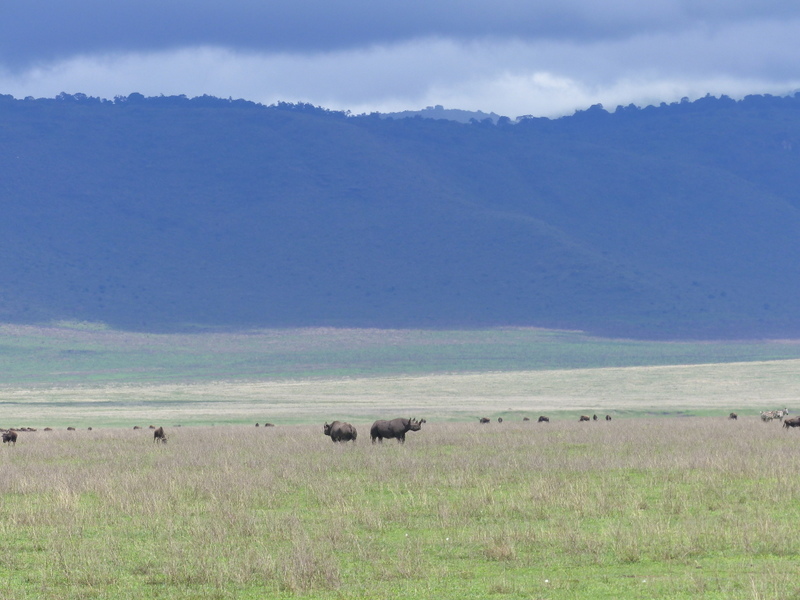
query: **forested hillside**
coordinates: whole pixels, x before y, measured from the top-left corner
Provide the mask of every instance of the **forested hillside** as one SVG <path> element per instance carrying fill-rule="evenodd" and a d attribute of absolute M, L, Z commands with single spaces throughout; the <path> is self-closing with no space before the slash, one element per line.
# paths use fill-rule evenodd
<path fill-rule="evenodd" d="M 590 109 L 565 118 L 471 122 L 353 116 L 304 105 L 270 106 L 212 98 L 127 96 L 110 101 L 64 94 L 54 99 L 0 99 L 0 322 L 41 322 L 64 318 L 106 322 L 120 328 L 157 331 L 202 327 L 346 326 L 451 328 L 493 326 L 534 326 L 575 328 L 608 335 L 647 337 L 790 337 L 800 332 L 800 96 L 705 99 L 647 108 Z"/>

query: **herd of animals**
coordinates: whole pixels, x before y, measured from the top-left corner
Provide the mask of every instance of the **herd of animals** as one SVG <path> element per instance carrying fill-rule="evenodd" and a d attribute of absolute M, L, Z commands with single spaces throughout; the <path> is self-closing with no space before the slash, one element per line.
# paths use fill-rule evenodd
<path fill-rule="evenodd" d="M 398 418 L 391 420 L 379 420 L 374 422 L 370 430 L 371 443 L 381 442 L 385 439 L 396 439 L 400 443 L 404 443 L 406 434 L 411 431 L 419 431 L 426 419 L 417 419 Z M 356 428 L 350 423 L 339 421 L 334 421 L 328 425 L 327 421 L 323 427 L 323 433 L 335 443 L 341 442 L 356 441 L 358 436 Z M 782 422 L 784 428 L 800 427 L 800 416 L 786 418 L 789 413 L 788 408 L 778 410 L 762 411 L 760 417 L 762 421 L 767 422 L 777 419 Z M 26 427 L 17 429 L 0 429 L 3 444 L 15 445 L 18 438 L 18 432 L 31 431 L 36 432 L 35 428 Z M 149 429 L 153 430 L 153 443 L 167 443 L 167 437 L 163 428 L 150 425 Z M 599 417 L 595 414 L 591 417 L 582 414 L 579 418 L 579 422 L 597 421 Z M 537 423 L 549 423 L 550 419 L 545 416 L 539 416 Z M 483 424 L 491 423 L 491 419 L 482 416 L 478 423 Z M 728 418 L 733 421 L 738 419 L 738 413 L 731 412 Z M 263 427 L 274 427 L 273 423 L 265 423 Z M 612 417 L 606 414 L 605 421 L 611 421 Z M 68 431 L 75 431 L 75 427 L 67 427 Z M 531 420 L 527 417 L 523 417 L 524 423 Z M 51 427 L 46 427 L 43 431 L 52 431 Z M 499 416 L 498 423 L 502 423 L 503 419 Z M 142 429 L 138 425 L 133 430 Z M 261 426 L 256 422 L 256 427 Z"/>
<path fill-rule="evenodd" d="M 23 427 L 25 428 L 13 429 L 0 429 L 2 433 L 2 442 L 11 445 L 15 445 L 18 438 L 18 432 L 34 432 L 38 429 L 30 427 Z M 148 427 L 154 431 L 153 442 L 167 443 L 167 437 L 162 426 L 157 428 L 153 425 Z M 67 427 L 67 431 L 76 431 L 76 427 Z M 53 431 L 51 427 L 46 427 L 43 431 Z M 142 428 L 138 426 L 134 426 L 134 431 Z M 92 427 L 88 427 L 88 431 L 92 431 Z"/>

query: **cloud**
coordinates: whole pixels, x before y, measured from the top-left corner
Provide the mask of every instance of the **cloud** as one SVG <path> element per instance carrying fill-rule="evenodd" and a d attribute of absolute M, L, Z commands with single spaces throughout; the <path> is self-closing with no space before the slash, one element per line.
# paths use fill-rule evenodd
<path fill-rule="evenodd" d="M 53 61 L 79 55 L 124 52 L 147 52 L 211 46 L 250 52 L 320 53 L 439 37 L 459 41 L 497 39 L 581 41 L 618 40 L 637 35 L 679 31 L 698 26 L 717 27 L 768 20 L 782 21 L 800 18 L 800 3 L 778 0 L 648 0 L 541 0 L 533 3 L 516 0 L 393 0 L 299 0 L 267 2 L 260 0 L 120 0 L 5 0 L 0 25 L 0 62 L 10 68 L 25 68 L 39 61 Z"/>
<path fill-rule="evenodd" d="M 269 104 L 280 101 L 301 101 L 356 113 L 416 109 L 435 104 L 507 115 L 559 116 L 600 102 L 610 110 L 619 104 L 648 104 L 714 94 L 737 97 L 752 93 L 786 94 L 800 88 L 795 49 L 800 32 L 800 4 L 776 1 L 655 0 L 651 2 L 567 0 L 530 3 L 502 0 L 489 4 L 475 0 L 401 3 L 348 2 L 267 4 L 257 0 L 233 2 L 224 11 L 220 3 L 180 0 L 109 3 L 81 0 L 69 3 L 70 12 L 52 0 L 11 1 L 13 18 L 0 20 L 0 92 L 20 96 L 52 97 L 63 91 L 110 98 L 131 93 L 243 98 Z M 39 26 L 63 19 L 63 27 L 49 37 L 43 29 L 15 46 L 6 36 L 14 19 Z"/>

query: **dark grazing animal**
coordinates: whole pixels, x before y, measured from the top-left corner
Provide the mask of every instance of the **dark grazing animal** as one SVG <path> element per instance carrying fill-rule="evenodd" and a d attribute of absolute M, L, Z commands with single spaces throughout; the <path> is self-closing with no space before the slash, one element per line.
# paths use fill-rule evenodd
<path fill-rule="evenodd" d="M 2 443 L 10 443 L 11 445 L 15 445 L 18 437 L 16 432 L 10 430 L 3 433 L 2 436 Z"/>
<path fill-rule="evenodd" d="M 800 416 L 797 417 L 787 418 L 783 420 L 783 427 L 787 429 L 791 427 L 800 427 Z"/>
<path fill-rule="evenodd" d="M 76 431 L 76 428 L 71 426 L 70 426 L 66 428 L 68 429 L 66 430 L 71 431 Z"/>
<path fill-rule="evenodd" d="M 420 420 L 401 418 L 397 418 L 392 420 L 378 420 L 372 425 L 370 435 L 373 444 L 376 440 L 382 443 L 384 438 L 390 439 L 395 438 L 400 443 L 405 443 L 405 436 L 408 431 L 419 431 L 423 423 L 426 423 L 425 419 Z"/>
<path fill-rule="evenodd" d="M 158 427 L 154 432 L 154 443 L 158 441 L 162 441 L 160 442 L 165 443 L 167 442 L 167 438 L 163 429 L 163 427 Z"/>
<path fill-rule="evenodd" d="M 737 413 L 733 412 L 732 411 L 729 415 L 729 419 L 733 420 L 737 420 L 738 418 L 738 417 Z"/>
<path fill-rule="evenodd" d="M 590 417 L 585 415 L 581 415 L 579 419 L 580 422 L 586 421 L 590 421 Z"/>
<path fill-rule="evenodd" d="M 503 418 L 502 417 L 498 417 L 498 423 L 502 423 L 503 422 Z"/>
<path fill-rule="evenodd" d="M 597 421 L 598 419 L 597 415 L 595 414 L 594 413 L 593 417 L 592 417 L 594 421 Z"/>
<path fill-rule="evenodd" d="M 539 424 L 540 423 L 544 422 L 548 422 L 550 421 L 548 417 L 544 416 L 540 416 L 538 419 Z"/>
<path fill-rule="evenodd" d="M 526 422 L 531 420 L 527 417 L 523 417 L 523 422 Z"/>
<path fill-rule="evenodd" d="M 611 421 L 612 419 L 613 418 L 609 415 L 606 415 L 605 418 L 606 421 Z"/>
<path fill-rule="evenodd" d="M 323 429 L 325 435 L 330 437 L 333 442 L 344 442 L 351 441 L 355 442 L 357 439 L 357 431 L 355 427 L 349 423 L 339 421 L 335 421 L 330 424 L 326 422 Z"/>
<path fill-rule="evenodd" d="M 482 424 L 486 424 L 490 423 L 490 419 L 485 417 L 483 417 L 478 421 Z"/>

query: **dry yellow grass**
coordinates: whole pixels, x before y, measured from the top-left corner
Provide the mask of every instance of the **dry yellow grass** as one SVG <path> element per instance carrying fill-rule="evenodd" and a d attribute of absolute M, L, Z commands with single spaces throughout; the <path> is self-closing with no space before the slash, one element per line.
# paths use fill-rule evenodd
<path fill-rule="evenodd" d="M 84 426 L 142 424 L 152 421 L 171 424 L 198 424 L 273 421 L 287 423 L 315 422 L 320 419 L 343 417 L 368 419 L 389 413 L 452 420 L 465 420 L 485 414 L 508 412 L 532 415 L 551 411 L 590 411 L 594 412 L 637 411 L 673 412 L 685 410 L 697 411 L 760 410 L 795 406 L 798 395 L 799 360 L 704 365 L 586 369 L 335 379 L 228 381 L 182 384 L 77 386 L 53 388 L 0 388 L 0 400 L 3 404 L 3 425 L 39 427 L 72 424 Z"/>

